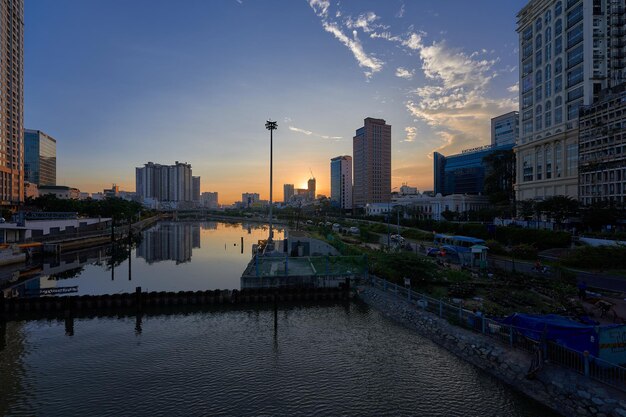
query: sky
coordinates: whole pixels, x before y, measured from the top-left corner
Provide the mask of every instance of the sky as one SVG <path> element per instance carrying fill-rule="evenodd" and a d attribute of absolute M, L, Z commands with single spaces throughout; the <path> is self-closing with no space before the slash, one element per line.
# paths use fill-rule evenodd
<path fill-rule="evenodd" d="M 274 199 L 280 201 L 285 182 L 304 189 L 311 172 L 316 177 L 318 193 L 330 195 L 330 158 L 352 154 L 352 138 L 365 117 L 384 118 L 392 127 L 392 188 L 407 183 L 421 190 L 432 189 L 432 152 L 448 154 L 490 143 L 490 118 L 518 108 L 518 42 L 515 30 L 516 14 L 527 1 L 459 0 L 179 0 L 25 0 L 25 128 L 42 130 L 57 139 L 57 183 L 96 193 L 116 182 L 122 190 L 135 191 L 135 168 L 150 161 L 163 164 L 189 162 L 195 175 L 201 176 L 201 191 L 218 191 L 221 204 L 240 200 L 242 192 L 259 192 L 262 199 L 269 199 L 269 133 L 263 125 L 270 119 L 279 122 L 274 134 Z"/>

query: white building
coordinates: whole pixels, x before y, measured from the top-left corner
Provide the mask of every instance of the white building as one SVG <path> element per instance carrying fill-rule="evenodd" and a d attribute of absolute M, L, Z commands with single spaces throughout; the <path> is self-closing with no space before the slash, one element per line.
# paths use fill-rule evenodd
<path fill-rule="evenodd" d="M 519 59 L 520 76 L 519 80 L 520 138 L 515 149 L 517 162 L 516 195 L 517 200 L 540 199 L 556 195 L 565 195 L 577 198 L 578 192 L 578 110 L 580 106 L 591 104 L 602 89 L 613 86 L 625 81 L 624 60 L 625 43 L 624 16 L 625 0 L 532 0 L 518 13 Z"/>
<path fill-rule="evenodd" d="M 74 199 L 78 200 L 80 197 L 80 191 L 79 189 L 66 186 L 40 186 L 38 190 L 39 190 L 39 196 L 50 194 L 54 195 L 60 199 Z"/>
<path fill-rule="evenodd" d="M 416 194 L 414 195 L 407 195 L 399 197 L 389 204 L 385 203 L 375 203 L 367 204 L 365 208 L 366 215 L 378 216 L 386 214 L 395 207 L 399 206 L 408 209 L 413 209 L 417 211 L 415 214 L 424 219 L 443 220 L 442 213 L 446 211 L 461 213 L 472 211 L 477 211 L 489 207 L 489 202 L 488 198 L 484 196 L 455 194 L 444 196 L 440 194 L 433 196 L 425 194 Z"/>
<path fill-rule="evenodd" d="M 491 143 L 492 147 L 497 147 L 505 145 L 515 145 L 519 136 L 519 111 L 513 111 L 508 113 L 501 115 L 491 119 Z"/>
<path fill-rule="evenodd" d="M 192 169 L 190 164 L 175 161 L 175 165 L 162 165 L 149 162 L 142 167 L 136 168 L 136 192 L 138 199 L 142 202 L 147 199 L 151 199 L 159 201 L 178 202 L 191 202 L 193 197 L 192 182 Z"/>

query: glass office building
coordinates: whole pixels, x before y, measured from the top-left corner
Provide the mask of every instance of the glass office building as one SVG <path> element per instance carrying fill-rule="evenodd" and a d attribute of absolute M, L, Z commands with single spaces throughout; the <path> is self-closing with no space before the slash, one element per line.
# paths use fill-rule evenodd
<path fill-rule="evenodd" d="M 482 194 L 483 192 L 486 171 L 483 159 L 487 156 L 497 151 L 508 150 L 512 150 L 515 144 L 509 144 L 503 146 L 495 147 L 490 145 L 483 147 L 464 151 L 460 154 L 449 156 L 448 157 L 436 152 L 434 154 L 434 182 L 435 194 L 439 193 L 443 195 L 458 194 Z"/>
<path fill-rule="evenodd" d="M 36 130 L 25 129 L 24 134 L 24 159 L 25 181 L 36 184 L 38 186 L 43 186 L 56 185 L 56 140 L 43 132 Z"/>

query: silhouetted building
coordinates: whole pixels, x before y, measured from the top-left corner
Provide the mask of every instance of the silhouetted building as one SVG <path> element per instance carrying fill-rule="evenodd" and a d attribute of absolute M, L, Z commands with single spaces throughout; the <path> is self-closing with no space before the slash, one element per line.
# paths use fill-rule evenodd
<path fill-rule="evenodd" d="M 283 199 L 284 203 L 288 203 L 293 197 L 295 193 L 294 188 L 294 184 L 284 184 L 283 188 L 284 190 L 284 197 Z"/>
<path fill-rule="evenodd" d="M 519 111 L 513 111 L 508 113 L 501 115 L 491 119 L 491 145 L 495 147 L 506 145 L 515 145 L 519 136 Z"/>
<path fill-rule="evenodd" d="M 138 197 L 142 201 L 149 199 L 157 201 L 182 202 L 192 202 L 192 169 L 190 164 L 180 162 L 176 161 L 175 165 L 161 165 L 150 162 L 141 167 L 136 168 L 136 192 Z"/>
<path fill-rule="evenodd" d="M 24 173 L 26 181 L 40 186 L 45 185 L 56 185 L 56 140 L 43 132 L 36 130 L 25 129 L 24 134 Z"/>
<path fill-rule="evenodd" d="M 384 119 L 376 119 L 368 117 L 364 121 L 364 126 L 358 129 L 353 139 L 354 180 L 353 201 L 355 207 L 363 207 L 368 203 L 388 202 L 391 197 L 391 125 L 387 125 Z"/>
<path fill-rule="evenodd" d="M 0 40 L 0 112 L 2 116 L 0 126 L 0 204 L 20 204 L 24 199 L 24 128 L 23 124 L 24 112 L 24 73 L 23 62 L 24 40 L 24 0 L 0 0 L 0 25 L 1 29 Z"/>
<path fill-rule="evenodd" d="M 201 188 L 201 180 L 200 176 L 192 176 L 192 201 L 198 203 L 200 202 Z"/>
<path fill-rule="evenodd" d="M 196 248 L 200 247 L 200 225 L 192 223 L 172 222 L 160 222 L 154 227 L 144 231 L 142 240 L 137 248 L 137 258 L 143 258 L 148 264 L 170 260 L 174 261 L 178 264 L 190 261 L 192 256 L 192 248 Z"/>
<path fill-rule="evenodd" d="M 307 186 L 308 192 L 308 199 L 311 201 L 315 200 L 316 194 L 316 179 L 314 178 L 310 178 L 307 183 L 308 187 Z"/>
<path fill-rule="evenodd" d="M 352 156 L 339 156 L 331 159 L 330 168 L 331 166 L 331 203 L 334 207 L 338 207 L 342 209 L 352 209 Z"/>

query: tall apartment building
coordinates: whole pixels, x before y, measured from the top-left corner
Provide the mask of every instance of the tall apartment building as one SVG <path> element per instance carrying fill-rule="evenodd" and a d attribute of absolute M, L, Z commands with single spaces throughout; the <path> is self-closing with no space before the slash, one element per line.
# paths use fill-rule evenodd
<path fill-rule="evenodd" d="M 137 195 L 142 201 L 148 199 L 159 201 L 184 202 L 188 202 L 192 201 L 192 169 L 190 164 L 180 162 L 176 161 L 175 165 L 163 165 L 150 162 L 141 167 L 136 168 L 136 191 Z"/>
<path fill-rule="evenodd" d="M 24 41 L 23 37 L 24 15 L 23 0 L 0 0 L 0 115 L 2 116 L 0 124 L 0 204 L 7 205 L 16 205 L 24 200 L 24 145 L 23 138 L 24 134 L 23 123 L 23 51 Z"/>
<path fill-rule="evenodd" d="M 203 207 L 211 209 L 215 209 L 219 207 L 218 198 L 218 192 L 203 192 L 201 195 L 201 199 L 202 205 Z"/>
<path fill-rule="evenodd" d="M 335 207 L 343 209 L 352 209 L 352 190 L 353 186 L 352 181 L 352 156 L 339 156 L 331 159 L 330 167 L 331 171 L 330 177 L 331 179 L 331 204 Z"/>
<path fill-rule="evenodd" d="M 50 136 L 38 130 L 24 129 L 24 169 L 25 181 L 39 186 L 56 185 L 56 140 Z"/>
<path fill-rule="evenodd" d="M 582 108 L 580 113 L 579 130 L 579 201 L 584 204 L 589 204 L 601 201 L 610 202 L 620 205 L 626 205 L 626 82 L 619 86 L 605 91 L 593 104 Z"/>
<path fill-rule="evenodd" d="M 294 184 L 284 184 L 283 189 L 284 191 L 283 196 L 283 200 L 285 204 L 289 202 L 293 197 L 295 193 L 295 191 Z"/>
<path fill-rule="evenodd" d="M 260 195 L 257 193 L 242 193 L 242 204 L 244 208 L 249 208 L 260 201 Z"/>
<path fill-rule="evenodd" d="M 354 184 L 353 195 L 353 203 L 355 207 L 364 207 L 369 203 L 378 203 L 390 201 L 391 195 L 391 125 L 387 125 L 384 119 L 367 118 L 364 121 L 364 126 L 358 129 L 353 139 Z"/>
<path fill-rule="evenodd" d="M 518 26 L 520 58 L 520 139 L 515 149 L 517 162 L 516 195 L 518 200 L 543 198 L 556 195 L 578 196 L 578 111 L 581 106 L 591 104 L 600 91 L 624 81 L 624 0 L 531 0 L 518 14 Z"/>
<path fill-rule="evenodd" d="M 315 200 L 316 196 L 316 179 L 311 177 L 308 181 L 307 185 L 308 193 L 308 199 L 311 201 Z"/>
<path fill-rule="evenodd" d="M 199 176 L 192 176 L 192 198 L 191 196 L 192 201 L 196 202 L 196 203 L 200 202 L 201 188 L 201 177 Z"/>
<path fill-rule="evenodd" d="M 493 147 L 497 147 L 505 145 L 515 145 L 519 136 L 519 111 L 513 111 L 508 113 L 501 115 L 491 119 L 491 144 Z"/>

